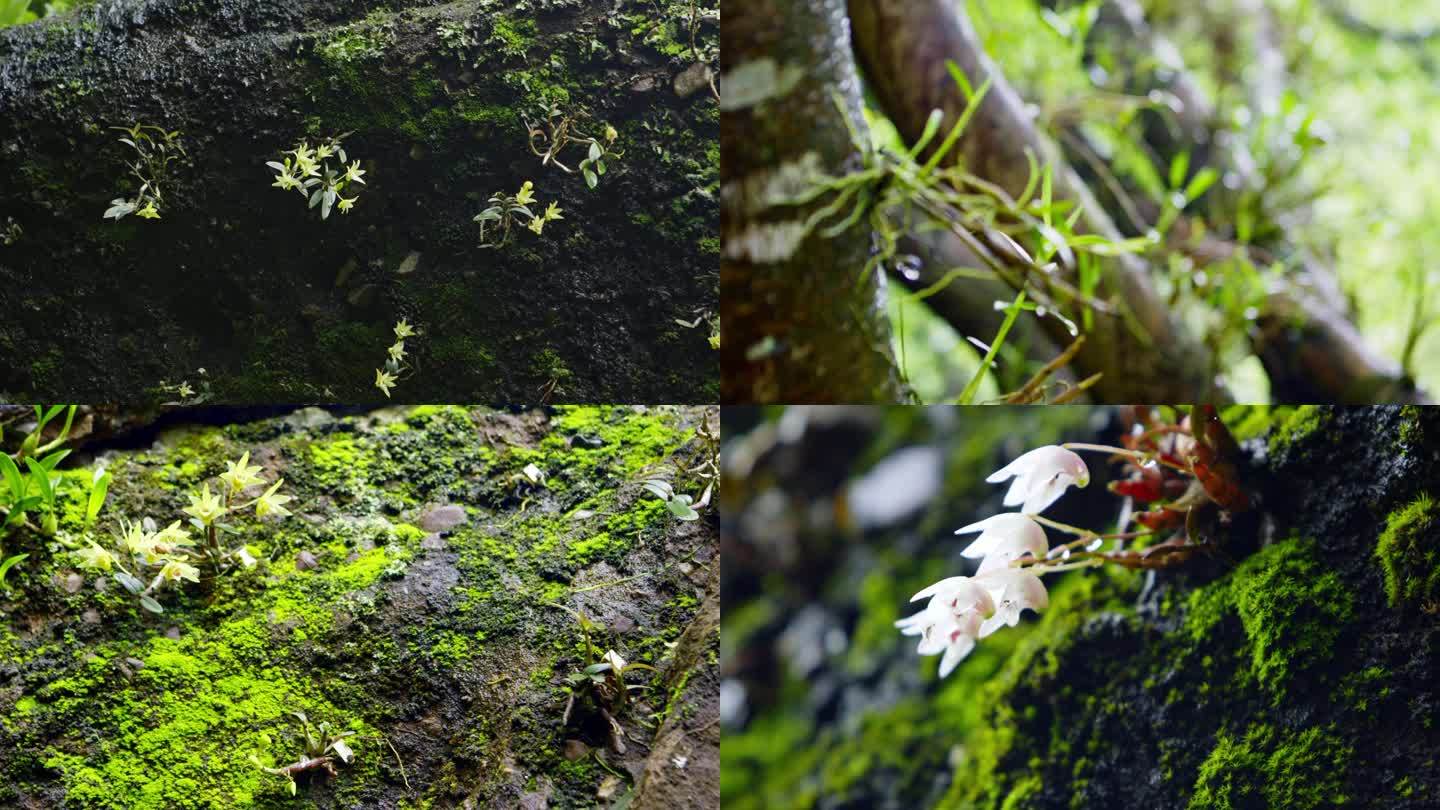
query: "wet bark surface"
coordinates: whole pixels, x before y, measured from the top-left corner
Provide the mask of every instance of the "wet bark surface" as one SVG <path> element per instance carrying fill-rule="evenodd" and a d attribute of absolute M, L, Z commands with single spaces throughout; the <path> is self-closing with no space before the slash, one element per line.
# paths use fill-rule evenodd
<path fill-rule="evenodd" d="M 758 0 L 733 4 L 723 32 L 723 63 L 733 101 L 723 116 L 721 142 L 724 175 L 722 225 L 725 241 L 721 292 L 727 337 L 722 358 L 722 400 L 733 403 L 895 401 L 901 395 L 889 344 L 890 329 L 883 304 L 883 270 L 862 274 L 872 248 L 872 232 L 864 218 L 834 235 L 803 227 L 811 215 L 833 201 L 833 194 L 802 206 L 783 203 L 806 193 L 819 174 L 838 176 L 863 167 L 850 129 L 867 130 L 859 107 L 859 89 L 843 2 L 801 4 Z"/>

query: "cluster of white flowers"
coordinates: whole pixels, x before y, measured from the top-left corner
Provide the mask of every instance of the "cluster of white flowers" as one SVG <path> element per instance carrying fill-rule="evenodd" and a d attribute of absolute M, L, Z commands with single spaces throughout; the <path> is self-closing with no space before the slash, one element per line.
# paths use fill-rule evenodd
<path fill-rule="evenodd" d="M 1005 626 L 1015 626 L 1023 609 L 1041 610 L 1048 605 L 1048 594 L 1038 575 L 1022 561 L 1044 561 L 1050 551 L 1046 531 L 1034 517 L 1055 502 L 1071 485 L 1083 488 L 1089 484 L 1089 471 L 1083 460 L 1071 450 L 1058 446 L 1046 446 L 1027 452 L 985 480 L 993 484 L 1014 478 L 1004 499 L 1005 506 L 1020 506 L 1020 512 L 999 514 L 956 530 L 956 534 L 980 533 L 961 554 L 982 560 L 974 577 L 960 576 L 944 579 L 917 593 L 911 600 L 930 599 L 923 611 L 895 622 L 904 635 L 920 635 L 918 652 L 923 655 L 943 654 L 938 674 L 944 678 L 971 652 L 977 641 Z"/>

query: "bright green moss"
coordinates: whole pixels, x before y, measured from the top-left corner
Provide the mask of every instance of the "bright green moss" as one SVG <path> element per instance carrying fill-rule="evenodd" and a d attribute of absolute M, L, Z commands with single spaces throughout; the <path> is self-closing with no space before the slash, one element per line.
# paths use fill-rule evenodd
<path fill-rule="evenodd" d="M 1387 597 L 1391 605 L 1397 607 L 1404 605 L 1419 606 L 1440 601 L 1440 543 L 1432 533 L 1437 506 L 1429 493 L 1422 493 L 1413 501 L 1388 516 L 1386 526 L 1378 538 L 1375 554 L 1383 570 Z"/>
<path fill-rule="evenodd" d="M 1273 416 L 1272 428 L 1269 439 L 1269 449 L 1272 454 L 1282 453 L 1292 447 L 1295 443 L 1304 439 L 1327 425 L 1332 417 L 1332 411 L 1328 406 L 1304 405 L 1288 411 L 1282 408 L 1276 410 Z"/>
<path fill-rule="evenodd" d="M 1000 810 L 1022 810 L 1026 805 L 1027 800 L 1041 790 L 1043 784 L 1038 776 L 1029 776 L 1018 781 L 1005 799 Z M 1075 797 L 1079 798 L 1078 792 Z"/>
<path fill-rule="evenodd" d="M 623 556 L 629 544 L 626 539 L 612 535 L 608 532 L 602 532 L 571 542 L 567 550 L 567 561 L 579 566 L 584 566 L 599 559 L 617 559 Z"/>
<path fill-rule="evenodd" d="M 309 459 L 315 483 L 323 487 L 353 493 L 364 484 L 368 472 L 375 462 L 375 449 L 367 439 L 345 433 L 328 440 L 312 443 L 309 448 Z"/>
<path fill-rule="evenodd" d="M 691 433 L 678 431 L 671 416 L 663 412 L 636 413 L 626 406 L 614 407 L 575 406 L 558 408 L 554 421 L 557 430 L 541 442 L 542 449 L 550 451 L 567 450 L 570 461 L 582 470 L 591 469 L 604 465 L 616 467 L 615 473 L 626 477 L 658 462 L 689 440 Z"/>
<path fill-rule="evenodd" d="M 61 772 L 68 806 L 144 810 L 170 808 L 205 810 L 251 805 L 262 794 L 281 791 L 283 785 L 259 771 L 247 758 L 252 752 L 267 758 L 297 753 L 275 748 L 274 739 L 289 739 L 289 712 L 303 710 L 315 718 L 342 721 L 342 713 L 323 699 L 310 681 L 238 653 L 223 642 L 197 636 L 178 639 L 155 637 L 149 640 L 143 666 L 126 688 L 108 688 L 93 683 L 79 719 L 100 730 L 88 756 L 49 751 L 45 765 Z M 349 727 L 374 734 L 365 724 L 352 720 Z M 105 681 L 115 677 L 113 667 L 101 667 Z M 56 703 L 50 710 L 64 710 Z"/>
<path fill-rule="evenodd" d="M 476 654 L 487 637 L 483 630 L 470 634 L 446 631 L 430 646 L 430 655 L 439 663 L 450 669 L 454 669 L 462 665 Z"/>
<path fill-rule="evenodd" d="M 637 503 L 630 510 L 610 517 L 606 522 L 606 529 L 614 535 L 629 538 L 638 537 L 642 531 L 659 527 L 664 525 L 670 513 L 664 501 L 648 497 Z"/>
<path fill-rule="evenodd" d="M 516 20 L 504 15 L 499 15 L 494 18 L 493 39 L 499 42 L 502 50 L 508 55 L 523 57 L 535 41 L 538 34 L 538 27 L 534 20 Z"/>
<path fill-rule="evenodd" d="M 348 591 L 358 590 L 372 585 L 391 569 L 392 563 L 404 559 L 404 550 L 397 550 L 392 557 L 391 546 L 383 546 L 360 553 L 357 558 L 325 574 L 326 578 L 343 590 Z"/>
<path fill-rule="evenodd" d="M 1294 679 L 1331 661 L 1341 629 L 1353 616 L 1353 597 L 1337 575 L 1320 560 L 1313 542 L 1291 539 L 1268 547 L 1247 559 L 1226 577 L 1191 594 L 1184 632 L 1201 645 L 1223 619 L 1237 615 L 1246 635 L 1251 674 L 1279 701 Z"/>
<path fill-rule="evenodd" d="M 1193 796 L 1188 806 L 1190 810 L 1235 810 L 1264 807 L 1304 810 L 1343 806 L 1348 800 L 1343 790 L 1352 749 L 1339 738 L 1333 728 L 1312 727 L 1296 733 L 1265 724 L 1255 724 L 1248 728 L 1242 738 L 1220 733 L 1215 747 L 1200 768 Z"/>
<path fill-rule="evenodd" d="M 1241 441 L 1265 435 L 1270 428 L 1272 420 L 1272 408 L 1267 405 L 1236 405 L 1225 408 L 1221 415 L 1223 420 L 1235 438 Z"/>

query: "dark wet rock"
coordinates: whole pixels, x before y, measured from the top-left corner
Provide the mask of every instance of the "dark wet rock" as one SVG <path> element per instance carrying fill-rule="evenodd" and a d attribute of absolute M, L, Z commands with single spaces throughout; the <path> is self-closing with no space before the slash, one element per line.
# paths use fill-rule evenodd
<path fill-rule="evenodd" d="M 61 585 L 67 593 L 73 594 L 77 593 L 84 587 L 85 581 L 84 576 L 77 572 L 71 572 L 64 575 L 61 581 Z"/>
<path fill-rule="evenodd" d="M 307 550 L 297 553 L 295 560 L 295 565 L 297 570 L 306 571 L 318 567 L 319 563 L 314 554 Z"/>
<path fill-rule="evenodd" d="M 547 373 L 564 368 L 566 394 L 575 401 L 696 402 L 711 400 L 718 360 L 699 330 L 677 330 L 675 319 L 715 305 L 718 250 L 718 105 L 707 93 L 628 92 L 631 76 L 657 90 L 673 70 L 669 42 L 647 43 L 653 28 L 624 23 L 658 13 L 648 2 L 397 2 L 179 3 L 162 0 L 104 0 L 0 35 L 0 224 L 13 219 L 23 236 L 4 248 L 0 288 L 26 291 L 0 322 L 0 342 L 36 359 L 63 345 L 60 360 L 3 364 L 0 389 L 20 400 L 118 401 L 207 367 L 216 401 L 374 400 L 373 374 L 401 314 L 426 333 L 410 347 L 424 362 L 396 393 L 417 401 L 534 401 Z M 349 131 L 345 147 L 368 171 L 354 210 L 322 220 L 300 197 L 272 187 L 266 164 L 303 137 Z M 522 119 L 543 93 L 562 92 L 573 109 L 622 133 L 598 192 L 580 176 L 545 169 L 528 148 Z M 190 156 L 167 174 L 161 220 L 100 221 L 109 199 L 134 193 L 126 149 L 108 127 L 138 123 L 178 130 Z M 494 191 L 513 191 L 531 177 L 540 202 L 559 201 L 567 215 L 538 238 L 527 232 L 504 250 L 481 250 L 474 218 Z M 447 53 L 437 29 L 470 25 L 474 42 L 461 59 Z M 416 273 L 397 274 L 411 251 L 424 253 Z M 701 48 L 716 47 L 717 31 L 704 27 Z M 613 200 L 643 200 L 647 217 Z M 127 340 L 94 340 L 86 335 L 127 335 Z M 544 62 L 543 88 L 530 73 Z"/>
<path fill-rule="evenodd" d="M 468 517 L 463 507 L 456 505 L 445 505 L 428 508 L 422 515 L 419 521 L 419 526 L 427 532 L 441 533 L 468 522 Z"/>
<path fill-rule="evenodd" d="M 695 63 L 674 77 L 674 88 L 676 95 L 683 99 L 691 96 L 703 90 L 708 90 L 713 77 L 713 73 L 709 66 L 703 63 Z"/>
<path fill-rule="evenodd" d="M 583 742 L 577 739 L 566 739 L 563 746 L 563 755 L 569 761 L 575 761 L 583 758 L 589 755 L 591 748 Z"/>

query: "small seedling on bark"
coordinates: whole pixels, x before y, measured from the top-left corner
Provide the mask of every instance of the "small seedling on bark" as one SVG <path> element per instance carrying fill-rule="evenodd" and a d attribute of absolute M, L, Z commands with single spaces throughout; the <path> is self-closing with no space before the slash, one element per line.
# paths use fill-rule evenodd
<path fill-rule="evenodd" d="M 616 718 L 628 707 L 631 701 L 631 691 L 647 689 L 647 685 L 626 684 L 625 677 L 628 673 L 639 670 L 658 671 L 646 664 L 626 662 L 616 650 L 610 649 L 598 656 L 591 633 L 604 632 L 604 626 L 594 622 L 582 612 L 551 603 L 575 617 L 584 639 L 587 665 L 565 677 L 570 692 L 562 718 L 562 726 L 568 726 L 578 700 L 588 705 L 593 705 L 607 722 L 611 746 L 618 754 L 626 751 L 623 729 Z"/>

